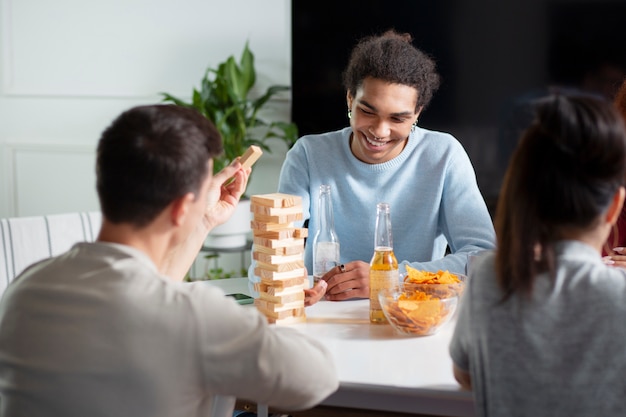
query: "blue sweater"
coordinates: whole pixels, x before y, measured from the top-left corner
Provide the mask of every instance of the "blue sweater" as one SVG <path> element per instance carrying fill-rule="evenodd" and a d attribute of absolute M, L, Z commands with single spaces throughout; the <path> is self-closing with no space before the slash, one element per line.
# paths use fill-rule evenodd
<path fill-rule="evenodd" d="M 288 152 L 280 174 L 278 192 L 302 196 L 304 220 L 309 219 L 309 235 L 311 242 L 318 226 L 317 200 L 320 184 L 330 184 L 335 228 L 340 244 L 341 263 L 357 260 L 369 262 L 373 254 L 377 202 L 386 202 L 390 204 L 394 251 L 399 262 L 409 263 L 415 268 L 436 271 L 440 269 L 465 274 L 465 267 L 469 253 L 495 248 L 495 233 L 486 205 L 477 185 L 475 173 L 468 156 L 460 143 L 450 134 L 415 128 L 402 152 L 395 158 L 382 164 L 370 164 L 359 161 L 352 153 L 349 146 L 351 128 L 317 135 L 310 135 L 300 138 Z M 307 244 L 305 254 L 306 268 L 312 274 L 312 245 Z M 452 253 L 444 257 L 447 244 Z"/>
<path fill-rule="evenodd" d="M 279 192 L 302 196 L 304 219 L 310 218 L 309 233 L 311 239 L 317 229 L 317 200 L 320 184 L 331 185 L 335 227 L 341 246 L 341 263 L 355 260 L 370 261 L 374 247 L 374 234 L 377 202 L 390 203 L 395 255 L 399 261 L 407 261 L 417 268 L 431 270 L 445 269 L 464 274 L 468 252 L 494 248 L 495 235 L 491 219 L 477 185 L 474 171 L 468 156 L 460 143 L 451 135 L 418 128 L 410 135 L 407 145 L 398 157 L 381 164 L 366 164 L 355 158 L 349 147 L 350 127 L 339 131 L 302 137 L 288 153 L 280 174 Z M 305 257 L 308 270 L 312 272 L 311 245 L 307 245 Z M 448 243 L 452 254 L 443 258 Z"/>

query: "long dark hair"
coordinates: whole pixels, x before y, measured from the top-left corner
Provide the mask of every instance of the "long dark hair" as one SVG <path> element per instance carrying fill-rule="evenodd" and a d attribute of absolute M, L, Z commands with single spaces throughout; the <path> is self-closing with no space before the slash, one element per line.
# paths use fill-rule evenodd
<path fill-rule="evenodd" d="M 591 97 L 555 95 L 536 102 L 536 118 L 522 136 L 506 174 L 496 213 L 495 224 L 497 237 L 496 274 L 506 299 L 515 292 L 530 295 L 536 274 L 548 271 L 553 275 L 555 268 L 554 242 L 562 239 L 566 230 L 582 230 L 592 227 L 610 204 L 614 195 L 623 184 L 626 172 L 626 130 L 622 118 L 611 103 Z"/>

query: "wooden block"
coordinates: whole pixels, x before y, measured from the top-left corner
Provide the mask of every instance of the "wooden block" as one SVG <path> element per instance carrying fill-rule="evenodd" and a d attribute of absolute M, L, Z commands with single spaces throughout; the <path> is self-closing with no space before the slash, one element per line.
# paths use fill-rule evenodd
<path fill-rule="evenodd" d="M 271 264 L 263 262 L 257 260 L 256 267 L 262 270 L 268 271 L 279 272 L 286 272 L 294 270 L 298 270 L 305 267 L 303 260 L 295 261 L 290 263 L 276 264 Z M 253 253 L 253 259 L 257 255 Z"/>
<path fill-rule="evenodd" d="M 270 255 L 292 255 L 302 253 L 304 252 L 304 245 L 299 246 L 283 247 L 274 248 L 258 245 L 258 244 L 254 246 L 254 252 Z"/>
<path fill-rule="evenodd" d="M 296 238 L 306 238 L 308 235 L 308 229 L 306 228 L 299 228 L 295 230 L 293 237 Z"/>
<path fill-rule="evenodd" d="M 250 204 L 250 211 L 255 214 L 261 214 L 270 216 L 274 216 L 291 215 L 301 213 L 303 209 L 301 205 L 290 207 L 269 207 Z"/>
<path fill-rule="evenodd" d="M 296 309 L 304 308 L 304 304 L 302 300 L 295 301 L 291 303 L 285 304 L 280 304 L 272 303 L 258 298 L 254 300 L 254 305 L 258 308 L 271 313 L 287 311 L 291 310 Z"/>
<path fill-rule="evenodd" d="M 259 299 L 267 301 L 274 303 L 281 304 L 285 304 L 290 303 L 294 301 L 304 301 L 304 291 L 295 291 L 297 292 L 292 292 L 284 294 L 278 295 L 272 295 L 268 293 L 264 292 L 259 292 Z"/>
<path fill-rule="evenodd" d="M 304 268 L 281 272 L 262 269 L 257 267 L 254 270 L 254 274 L 259 277 L 260 277 L 262 281 L 266 281 L 271 280 L 271 281 L 278 280 L 284 280 L 298 277 L 298 278 L 302 277 L 306 273 L 306 269 Z"/>
<path fill-rule="evenodd" d="M 288 264 L 296 264 L 301 265 L 298 267 L 304 267 L 303 257 L 303 253 L 299 253 L 290 255 L 270 255 L 254 251 L 252 255 L 254 259 L 262 263 L 269 264 L 274 266 Z M 268 269 L 276 270 L 272 268 Z"/>
<path fill-rule="evenodd" d="M 264 231 L 253 229 L 253 236 L 260 237 L 268 239 L 279 240 L 291 238 L 303 238 L 308 236 L 308 229 L 304 228 L 284 228 L 286 229 Z"/>
<path fill-rule="evenodd" d="M 253 237 L 253 242 L 256 248 L 257 245 L 262 246 L 273 249 L 282 248 L 291 248 L 293 247 L 304 248 L 304 238 L 290 238 L 278 240 L 261 237 Z"/>
<path fill-rule="evenodd" d="M 276 282 L 280 282 L 281 281 L 276 281 L 269 284 L 265 282 L 257 282 L 253 284 L 254 290 L 260 293 L 266 293 L 272 296 L 279 296 L 299 291 L 302 291 L 308 287 L 308 285 L 305 285 L 302 280 L 298 279 L 298 284 L 286 287 L 276 286 L 272 285 Z"/>
<path fill-rule="evenodd" d="M 302 220 L 303 214 L 301 211 L 297 213 L 286 214 L 270 215 L 259 213 L 254 213 L 253 221 L 256 221 L 268 223 L 276 223 L 281 224 L 290 223 L 295 221 Z"/>
<path fill-rule="evenodd" d="M 273 280 L 269 278 L 261 278 L 261 282 L 256 284 L 263 284 L 263 288 L 267 288 L 272 287 L 274 292 L 278 291 L 287 290 L 292 288 L 302 286 L 304 290 L 304 288 L 308 288 L 308 276 L 304 275 L 300 277 L 295 277 L 278 280 Z M 254 287 L 257 292 L 266 291 L 264 292 L 269 292 L 268 290 Z"/>
<path fill-rule="evenodd" d="M 249 168 L 259 159 L 263 152 L 261 148 L 255 145 L 251 145 L 241 157 L 240 162 L 243 168 Z"/>
<path fill-rule="evenodd" d="M 251 205 L 257 205 L 269 207 L 280 207 L 284 208 L 297 206 L 302 204 L 302 198 L 299 196 L 281 193 L 269 193 L 271 194 L 253 195 L 251 198 Z"/>
<path fill-rule="evenodd" d="M 265 316 L 267 317 L 268 323 L 278 325 L 286 325 L 306 322 L 306 315 L 302 315 L 304 316 L 296 316 L 286 317 L 281 319 L 277 319 Z"/>
<path fill-rule="evenodd" d="M 304 291 L 305 287 L 304 283 L 301 282 L 299 285 L 296 285 L 288 287 L 277 287 L 267 284 L 263 282 L 259 283 L 258 290 L 259 293 L 264 292 L 271 296 L 282 296 L 291 293 L 299 291 Z"/>
<path fill-rule="evenodd" d="M 291 317 L 301 317 L 305 315 L 304 306 L 295 307 L 276 311 L 268 310 L 264 308 L 260 305 L 256 305 L 257 309 L 264 315 L 269 319 L 283 319 Z M 256 301 L 255 299 L 255 304 L 257 304 Z"/>
<path fill-rule="evenodd" d="M 286 229 L 290 228 L 294 228 L 293 222 L 289 223 L 273 223 L 261 222 L 252 220 L 250 224 L 252 230 L 265 231 L 270 231 Z"/>

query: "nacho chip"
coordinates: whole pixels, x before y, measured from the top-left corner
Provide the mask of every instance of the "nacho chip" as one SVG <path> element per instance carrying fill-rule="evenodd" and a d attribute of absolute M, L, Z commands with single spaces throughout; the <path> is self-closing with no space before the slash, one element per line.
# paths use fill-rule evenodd
<path fill-rule="evenodd" d="M 434 272 L 418 270 L 407 265 L 406 266 L 407 275 L 404 279 L 405 282 L 420 284 L 452 284 L 459 283 L 460 279 L 455 275 L 446 270 L 446 271 L 439 270 L 438 272 L 434 273 Z"/>

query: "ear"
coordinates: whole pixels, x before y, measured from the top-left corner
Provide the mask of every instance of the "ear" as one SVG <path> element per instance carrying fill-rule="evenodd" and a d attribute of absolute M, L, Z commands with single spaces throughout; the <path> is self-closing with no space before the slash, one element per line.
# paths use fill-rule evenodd
<path fill-rule="evenodd" d="M 173 224 L 177 226 L 182 225 L 185 221 L 191 205 L 195 198 L 195 195 L 192 193 L 188 193 L 175 200 L 171 204 L 171 219 Z"/>
<path fill-rule="evenodd" d="M 625 189 L 623 186 L 618 189 L 614 195 L 611 203 L 606 213 L 606 222 L 612 225 L 615 224 L 618 218 L 622 211 L 624 200 L 626 193 Z"/>
<path fill-rule="evenodd" d="M 416 114 L 416 118 L 415 122 L 417 122 L 417 120 L 418 120 L 421 113 L 423 109 L 423 106 L 420 106 L 417 110 Z"/>
<path fill-rule="evenodd" d="M 346 94 L 347 105 L 350 110 L 352 108 L 352 104 L 353 98 L 349 90 L 348 90 Z"/>

